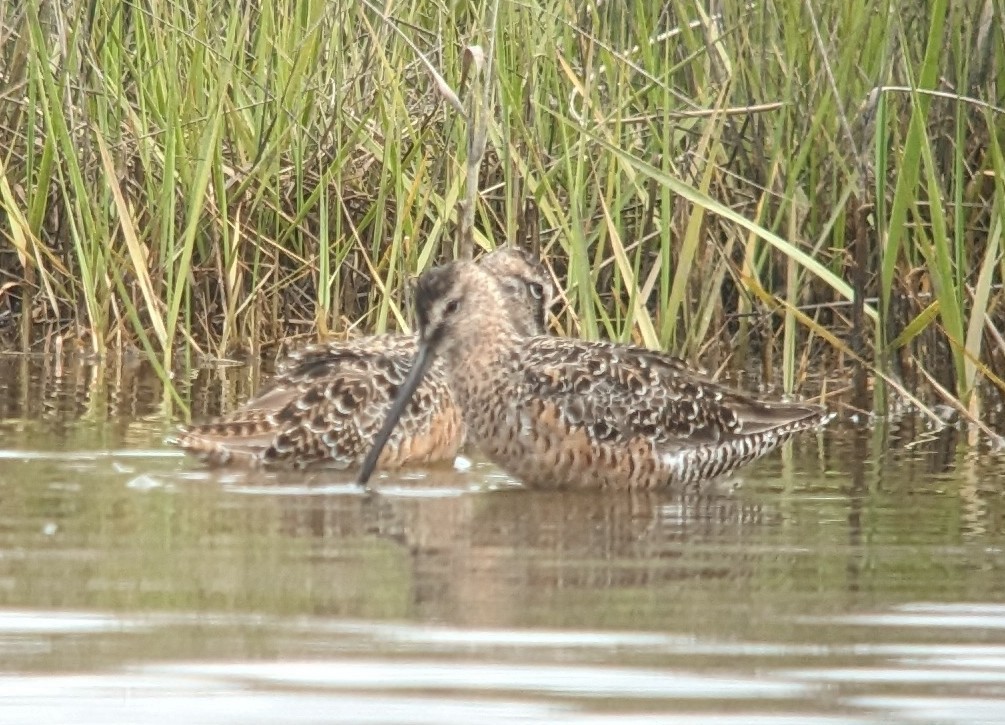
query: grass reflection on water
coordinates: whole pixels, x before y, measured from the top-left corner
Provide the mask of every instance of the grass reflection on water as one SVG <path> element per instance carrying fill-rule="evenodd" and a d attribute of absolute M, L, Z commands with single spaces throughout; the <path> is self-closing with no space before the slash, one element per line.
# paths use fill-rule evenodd
<path fill-rule="evenodd" d="M 1005 629 L 985 626 L 1004 619 L 1002 462 L 955 445 L 951 432 L 912 448 L 903 447 L 897 433 L 916 440 L 909 423 L 866 431 L 834 425 L 819 437 L 807 436 L 707 495 L 569 494 L 524 491 L 481 462 L 469 470 L 377 480 L 378 494 L 368 496 L 323 474 L 210 472 L 160 446 L 165 427 L 157 384 L 135 371 L 102 381 L 79 371 L 52 388 L 53 376 L 19 360 L 13 371 L 0 365 L 0 380 L 6 380 L 0 459 L 0 611 L 0 666 L 8 671 L 79 672 L 183 662 L 388 658 L 390 668 L 401 656 L 455 662 L 522 662 L 575 668 L 595 665 L 671 669 L 679 676 L 721 673 L 752 682 L 770 671 L 833 673 L 898 661 L 881 646 L 924 647 L 940 668 L 954 657 L 937 647 L 1005 647 Z M 869 619 L 909 610 L 920 606 L 957 606 L 970 618 L 978 606 L 995 607 L 982 626 L 952 627 L 933 615 L 926 625 Z M 34 629 L 10 613 L 68 612 L 67 616 L 108 618 L 108 627 Z M 197 382 L 191 397 L 209 415 L 236 387 Z M 964 679 L 951 686 L 953 696 L 988 697 L 992 685 Z M 831 712 L 833 701 L 818 694 L 805 701 L 803 712 Z M 241 390 L 253 388 L 243 371 L 235 371 Z M 893 696 L 885 687 L 870 685 L 873 696 Z M 846 677 L 837 691 L 860 692 Z M 583 648 L 575 639 L 597 637 Z"/>

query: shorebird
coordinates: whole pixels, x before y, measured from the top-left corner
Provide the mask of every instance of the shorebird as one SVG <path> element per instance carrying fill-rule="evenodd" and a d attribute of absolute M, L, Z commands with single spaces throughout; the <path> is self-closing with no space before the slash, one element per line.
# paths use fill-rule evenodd
<path fill-rule="evenodd" d="M 167 441 L 213 465 L 278 466 L 304 467 L 319 464 L 338 469 L 360 466 L 417 352 L 416 336 L 390 334 L 309 346 L 298 351 L 280 365 L 275 376 L 258 395 L 237 410 L 214 421 L 184 427 Z M 465 437 L 463 417 L 447 381 L 444 365 L 433 365 L 400 413 L 400 422 L 375 465 L 387 469 L 453 460 Z M 474 265 L 489 279 L 509 329 L 515 336 L 545 333 L 547 312 L 555 290 L 547 272 L 532 255 L 510 246 L 483 255 Z"/>
<path fill-rule="evenodd" d="M 468 429 L 468 440 L 496 464 L 532 488 L 657 488 L 698 483 L 728 472 L 771 451 L 793 435 L 825 424 L 830 416 L 815 405 L 766 402 L 732 390 L 689 368 L 683 361 L 667 354 L 634 346 L 546 336 L 521 336 L 505 313 L 505 302 L 492 277 L 473 263 L 457 262 L 428 270 L 417 280 L 415 304 L 420 339 L 413 364 L 358 476 L 358 483 L 366 484 L 389 436 L 394 439 L 399 413 L 412 409 L 411 395 L 429 370 L 444 370 Z"/>

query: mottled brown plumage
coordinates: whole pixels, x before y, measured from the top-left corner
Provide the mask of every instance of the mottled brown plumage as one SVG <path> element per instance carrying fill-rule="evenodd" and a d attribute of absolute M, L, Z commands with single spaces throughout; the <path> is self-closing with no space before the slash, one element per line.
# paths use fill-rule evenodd
<path fill-rule="evenodd" d="M 252 401 L 215 421 L 185 427 L 169 441 L 212 464 L 305 466 L 320 464 L 342 469 L 358 466 L 369 449 L 390 404 L 406 376 L 417 349 L 415 335 L 383 335 L 307 347 L 292 354 L 278 369 L 275 377 Z M 411 399 L 379 460 L 378 468 L 391 468 L 453 460 L 464 439 L 465 426 L 441 364 L 432 368 Z M 482 256 L 476 264 L 490 281 L 515 336 L 544 333 L 545 317 L 553 295 L 553 286 L 546 271 L 527 253 L 514 248 L 505 248 Z"/>
<path fill-rule="evenodd" d="M 470 263 L 459 262 L 426 271 L 417 283 L 416 306 L 420 338 L 418 361 L 411 380 L 421 379 L 421 367 L 433 358 L 445 360 L 448 378 L 468 429 L 468 438 L 493 461 L 530 486 L 545 488 L 652 488 L 695 483 L 726 473 L 772 450 L 795 433 L 820 426 L 829 418 L 823 409 L 812 405 L 764 402 L 719 385 L 672 356 L 633 346 L 541 336 L 521 337 L 500 309 L 500 291 L 490 277 Z M 395 404 L 407 401 L 408 384 L 404 385 Z M 370 473 L 364 464 L 359 481 L 365 482 Z M 379 452 L 380 435 L 371 458 Z"/>

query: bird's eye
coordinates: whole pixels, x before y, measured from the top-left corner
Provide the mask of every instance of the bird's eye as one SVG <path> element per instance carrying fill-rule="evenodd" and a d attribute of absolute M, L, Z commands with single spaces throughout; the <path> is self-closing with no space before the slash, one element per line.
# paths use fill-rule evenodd
<path fill-rule="evenodd" d="M 543 286 L 539 283 L 535 282 L 528 283 L 528 289 L 532 297 L 537 300 L 541 300 L 544 294 L 544 290 Z"/>
<path fill-rule="evenodd" d="M 460 304 L 458 299 L 451 299 L 445 307 L 445 313 L 448 315 L 453 315 L 459 310 Z"/>

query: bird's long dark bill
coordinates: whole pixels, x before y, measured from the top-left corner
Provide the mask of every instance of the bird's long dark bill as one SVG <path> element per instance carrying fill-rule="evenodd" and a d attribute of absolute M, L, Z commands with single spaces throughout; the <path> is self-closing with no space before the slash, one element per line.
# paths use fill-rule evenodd
<path fill-rule="evenodd" d="M 433 360 L 434 355 L 427 343 L 420 342 L 416 356 L 404 382 L 399 389 L 397 397 L 393 401 L 382 426 L 374 440 L 372 446 L 362 464 L 356 482 L 361 485 L 367 484 L 377 464 L 379 458 L 396 424 Z"/>

